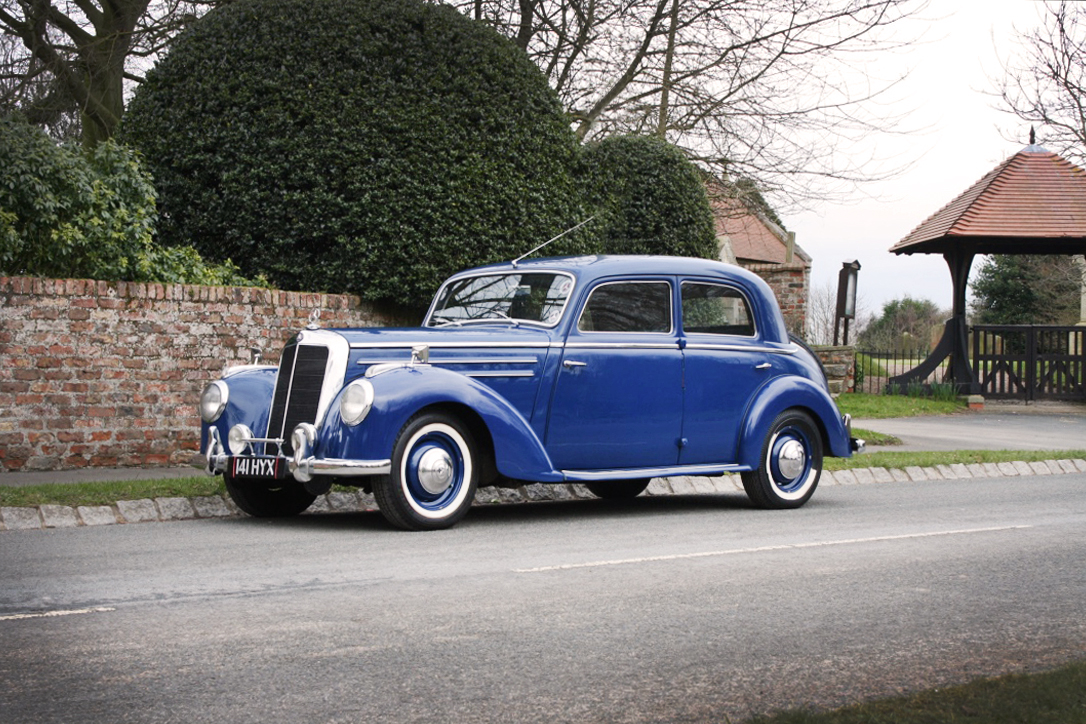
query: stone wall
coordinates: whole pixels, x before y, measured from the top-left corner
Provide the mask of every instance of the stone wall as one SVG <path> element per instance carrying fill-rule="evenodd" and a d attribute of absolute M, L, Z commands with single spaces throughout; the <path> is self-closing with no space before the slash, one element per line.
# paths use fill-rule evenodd
<path fill-rule="evenodd" d="M 819 356 L 827 375 L 831 393 L 836 396 L 844 392 L 854 392 L 855 347 L 849 346 L 814 347 L 815 353 Z"/>
<path fill-rule="evenodd" d="M 321 326 L 374 326 L 405 322 L 366 306 L 355 296 L 293 293 L 267 289 L 0 277 L 0 471 L 73 469 L 89 466 L 156 466 L 187 463 L 198 447 L 197 399 L 203 387 L 229 365 L 250 363 L 252 346 L 264 350 L 264 361 L 275 362 L 286 339 L 306 324 L 313 309 L 321 308 Z"/>
<path fill-rule="evenodd" d="M 745 268 L 761 277 L 771 287 L 777 298 L 789 332 L 803 338 L 806 330 L 806 315 L 811 269 L 800 262 L 792 264 L 743 264 Z"/>

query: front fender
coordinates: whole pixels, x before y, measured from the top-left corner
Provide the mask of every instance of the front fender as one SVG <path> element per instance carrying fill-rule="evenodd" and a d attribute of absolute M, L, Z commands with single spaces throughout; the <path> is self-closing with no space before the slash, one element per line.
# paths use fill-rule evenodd
<path fill-rule="evenodd" d="M 749 409 L 741 430 L 739 463 L 754 470 L 759 466 L 762 447 L 773 421 L 780 413 L 792 408 L 803 409 L 811 415 L 823 434 L 827 455 L 835 457 L 851 457 L 849 435 L 839 410 L 824 388 L 809 379 L 795 376 L 781 376 L 769 381 L 757 394 Z"/>
<path fill-rule="evenodd" d="M 354 459 L 391 459 L 397 435 L 409 419 L 421 410 L 435 406 L 450 405 L 470 409 L 485 425 L 493 442 L 495 461 L 498 471 L 507 477 L 540 481 L 561 481 L 561 475 L 555 471 L 542 444 L 523 415 L 506 400 L 491 389 L 473 379 L 449 370 L 419 365 L 392 369 L 376 375 L 369 380 L 374 389 L 374 404 L 367 417 L 358 425 L 350 427 L 343 423 L 339 411 L 339 396 L 333 401 L 319 435 L 315 452 L 319 457 Z"/>
<path fill-rule="evenodd" d="M 228 375 L 221 380 L 227 384 L 229 392 L 228 404 L 219 418 L 212 424 L 201 422 L 201 452 L 206 452 L 209 427 L 217 427 L 221 441 L 226 441 L 229 429 L 234 425 L 240 423 L 245 424 L 258 436 L 263 436 L 267 429 L 277 373 L 277 367 L 254 367 Z"/>

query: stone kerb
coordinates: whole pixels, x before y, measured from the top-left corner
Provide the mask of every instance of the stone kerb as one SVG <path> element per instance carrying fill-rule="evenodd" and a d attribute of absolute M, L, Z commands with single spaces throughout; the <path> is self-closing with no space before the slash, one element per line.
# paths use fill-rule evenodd
<path fill-rule="evenodd" d="M 195 403 L 202 387 L 220 374 L 225 365 L 250 363 L 252 347 L 263 349 L 265 361 L 275 362 L 286 339 L 306 324 L 313 309 L 321 308 L 321 326 L 376 326 L 395 322 L 354 296 L 304 293 L 255 288 L 17 277 L 0 277 L 0 392 L 7 402 L 0 408 L 0 471 L 69 469 L 100 466 L 156 466 L 185 463 L 197 447 Z"/>
<path fill-rule="evenodd" d="M 207 496 L 192 498 L 166 498 L 120 501 L 112 506 L 82 506 L 74 508 L 56 505 L 44 505 L 33 507 L 0 507 L 0 531 L 7 531 L 197 519 L 235 517 L 244 515 L 228 497 Z M 855 486 L 900 483 L 930 484 L 942 480 L 996 478 L 1010 476 L 1018 478 L 1027 486 L 1029 477 L 1086 473 L 1086 459 L 1055 459 L 1043 461 L 998 464 L 942 465 L 924 468 L 889 469 L 878 467 L 823 472 L 819 486 Z M 545 502 L 562 502 L 597 499 L 587 488 L 579 484 L 533 484 L 512 488 L 483 487 L 476 492 L 474 506 L 485 506 Z M 651 496 L 742 494 L 744 489 L 739 475 L 732 474 L 718 477 L 685 476 L 653 479 L 644 495 Z M 319 496 L 306 514 L 350 513 L 377 510 L 374 495 L 359 491 L 338 491 Z"/>

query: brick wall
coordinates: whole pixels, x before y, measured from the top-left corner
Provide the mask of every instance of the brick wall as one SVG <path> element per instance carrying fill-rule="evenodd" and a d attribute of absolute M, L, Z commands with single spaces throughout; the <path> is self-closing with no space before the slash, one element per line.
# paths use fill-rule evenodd
<path fill-rule="evenodd" d="M 808 295 L 810 284 L 810 268 L 801 263 L 791 264 L 743 264 L 745 268 L 761 277 L 773 290 L 777 298 L 789 332 L 803 338 L 806 330 L 806 314 Z"/>
<path fill-rule="evenodd" d="M 251 362 L 250 347 L 261 347 L 265 361 L 275 362 L 285 341 L 305 325 L 313 308 L 321 307 L 321 326 L 373 326 L 406 322 L 381 313 L 352 296 L 294 293 L 266 289 L 0 277 L 0 436 L 0 471 L 69 469 L 90 466 L 155 466 L 187 463 L 198 446 L 197 400 L 202 387 L 219 375 L 225 365 Z"/>

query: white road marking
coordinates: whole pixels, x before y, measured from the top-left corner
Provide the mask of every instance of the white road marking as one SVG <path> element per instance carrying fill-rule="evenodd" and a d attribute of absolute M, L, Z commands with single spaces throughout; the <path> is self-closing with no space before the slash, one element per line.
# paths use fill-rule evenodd
<path fill-rule="evenodd" d="M 948 536 L 1028 529 L 1031 525 L 951 530 L 922 533 L 791 544 L 678 554 L 614 560 L 610 560 L 519 569 L 513 569 L 517 573 L 533 573 L 654 562 L 734 555 L 846 545 Z"/>
<path fill-rule="evenodd" d="M 97 613 L 114 612 L 116 608 L 99 607 L 97 608 L 76 609 L 68 610 L 58 610 L 41 612 L 6 615 L 0 616 L 0 621 L 6 621 L 57 617 L 75 615 L 83 615 Z"/>

